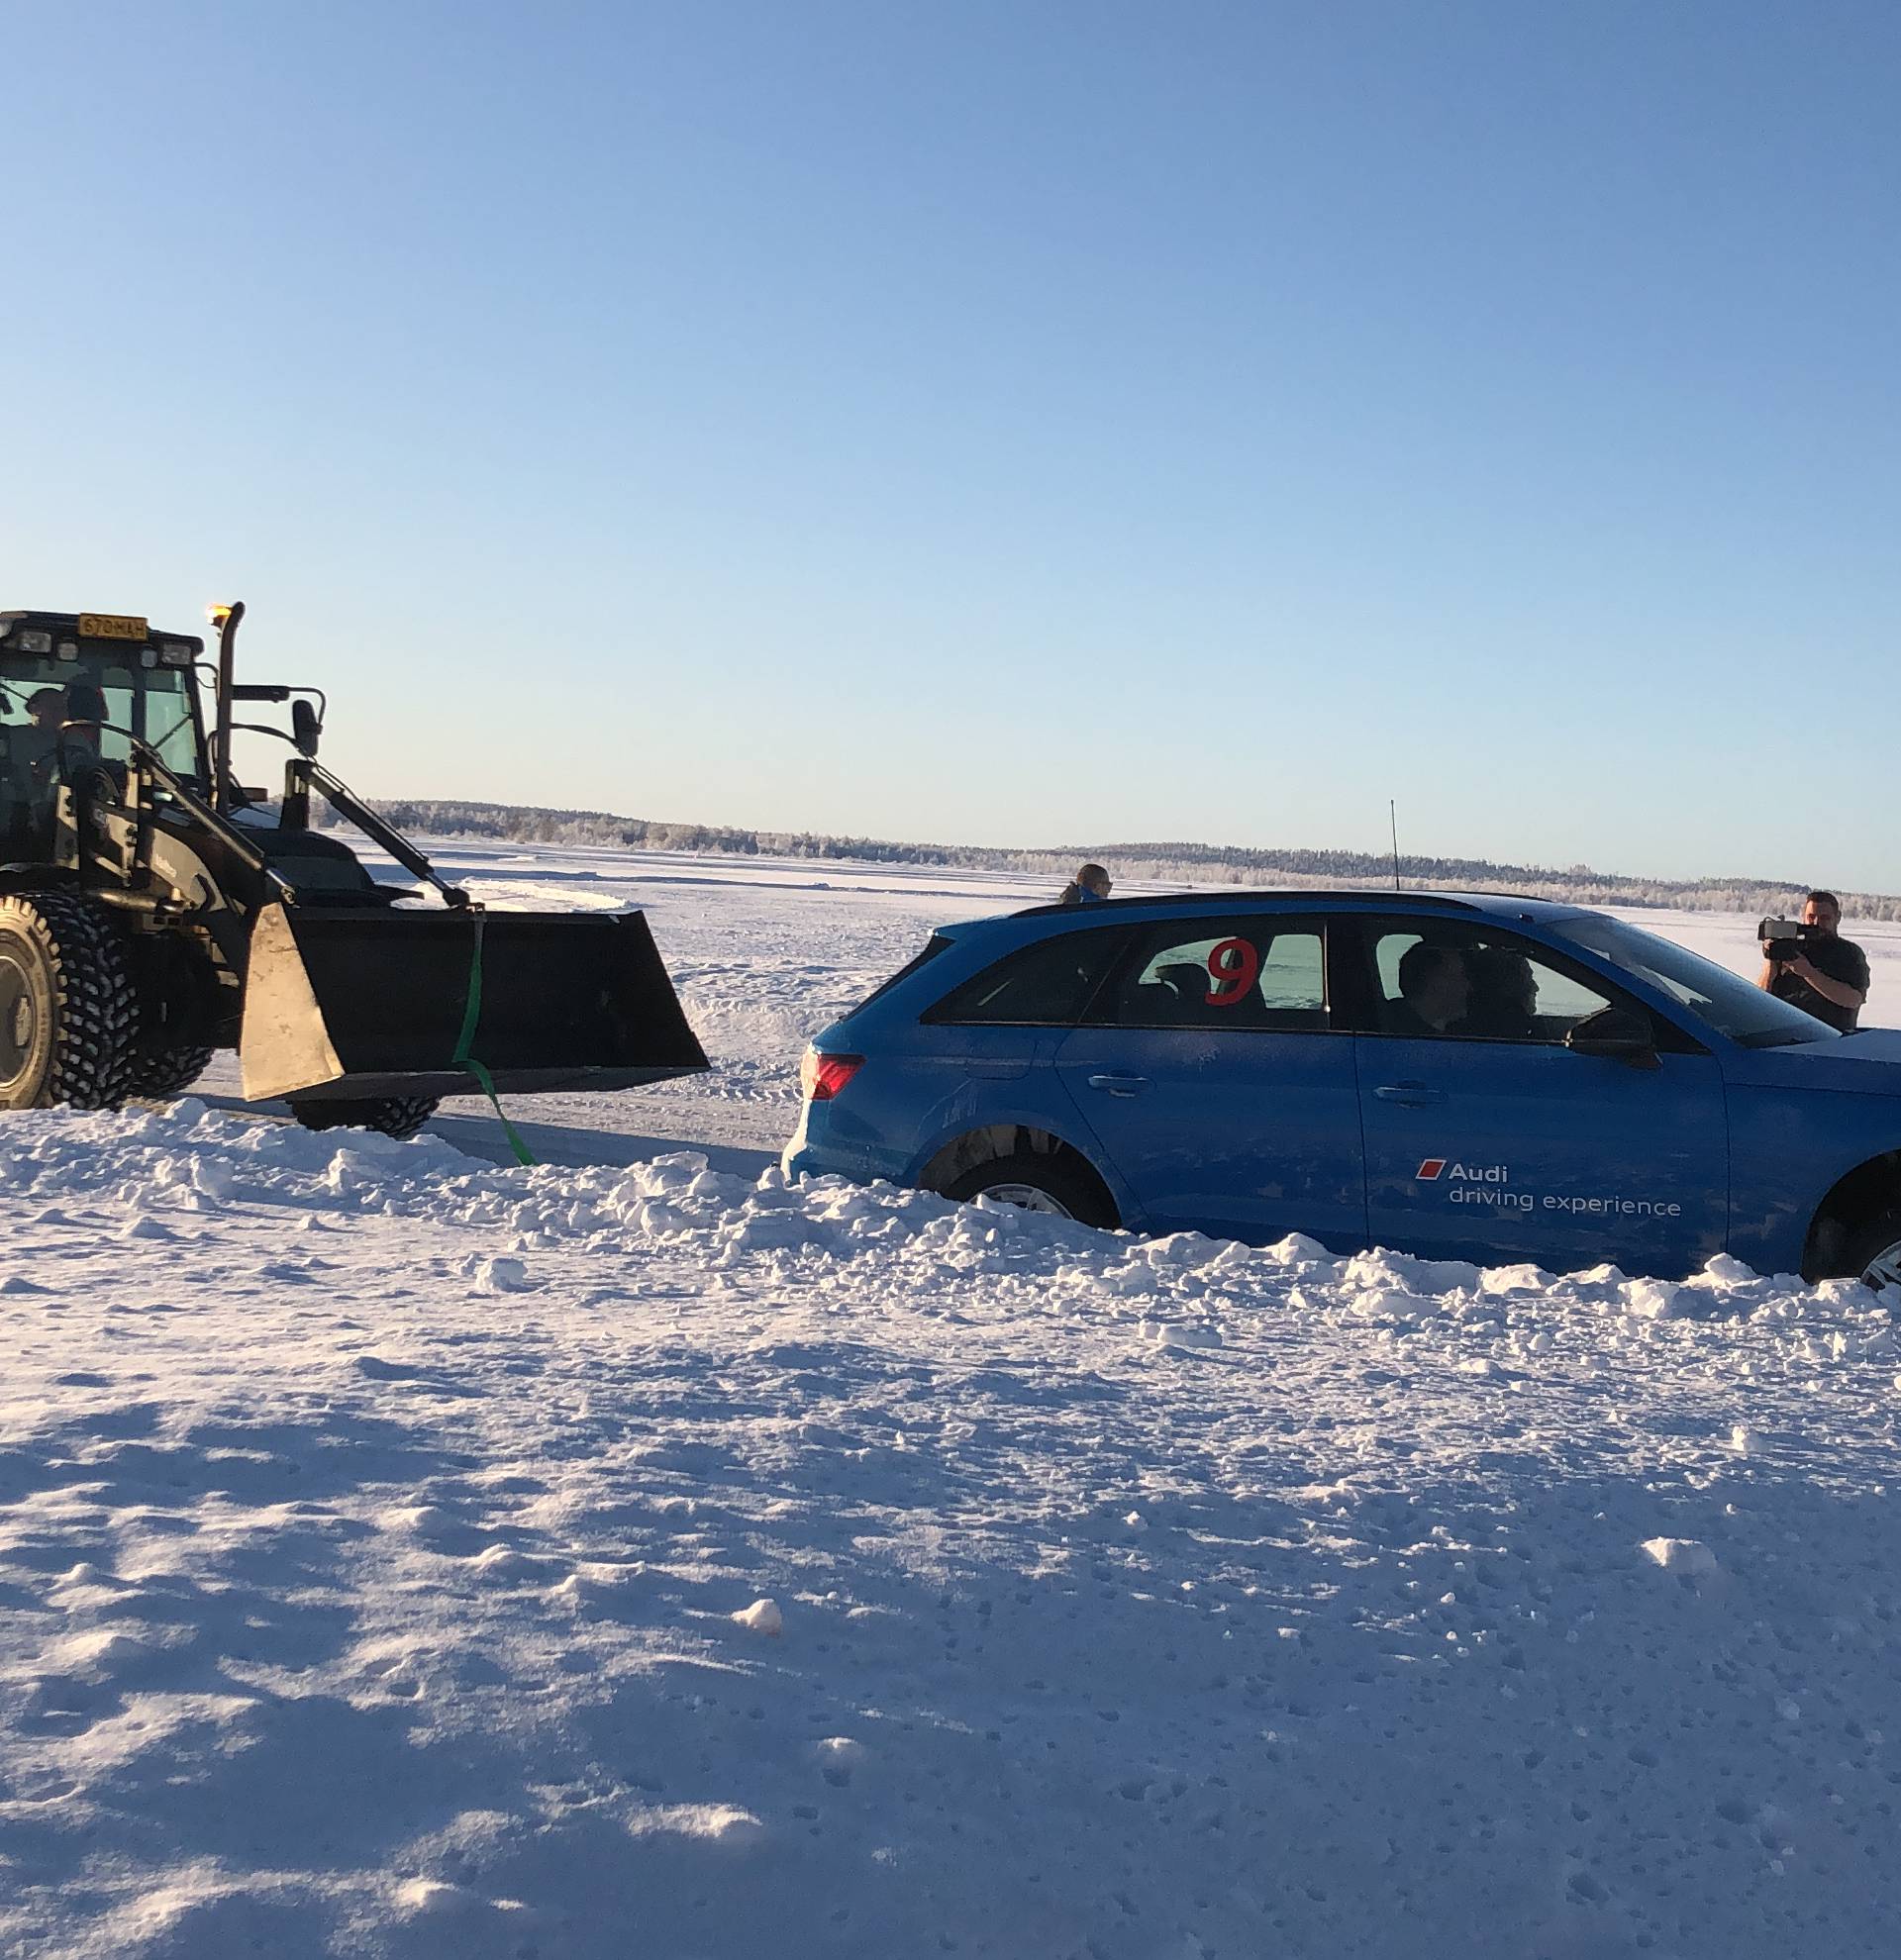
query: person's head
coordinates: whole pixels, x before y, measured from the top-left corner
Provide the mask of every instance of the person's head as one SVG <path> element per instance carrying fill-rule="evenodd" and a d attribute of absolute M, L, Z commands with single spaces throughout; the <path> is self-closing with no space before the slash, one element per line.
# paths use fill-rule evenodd
<path fill-rule="evenodd" d="M 1113 882 L 1105 868 L 1098 864 L 1092 862 L 1081 865 L 1074 879 L 1077 886 L 1099 900 L 1108 898 L 1113 890 Z"/>
<path fill-rule="evenodd" d="M 1398 979 L 1401 995 L 1421 1020 L 1436 1029 L 1443 1029 L 1465 1013 L 1470 993 L 1469 978 L 1463 957 L 1453 948 L 1421 940 L 1406 951 L 1399 964 Z"/>
<path fill-rule="evenodd" d="M 65 697 L 63 688 L 46 685 L 29 696 L 26 705 L 27 714 L 36 727 L 48 730 L 57 730 L 65 716 Z"/>
<path fill-rule="evenodd" d="M 1801 924 L 1819 929 L 1824 935 L 1833 935 L 1838 932 L 1842 917 L 1842 907 L 1836 895 L 1826 890 L 1815 890 L 1806 895 L 1801 914 Z"/>
<path fill-rule="evenodd" d="M 1536 1017 L 1539 987 L 1531 959 L 1522 953 L 1508 951 L 1498 955 L 1498 990 L 1502 999 L 1529 1018 Z"/>

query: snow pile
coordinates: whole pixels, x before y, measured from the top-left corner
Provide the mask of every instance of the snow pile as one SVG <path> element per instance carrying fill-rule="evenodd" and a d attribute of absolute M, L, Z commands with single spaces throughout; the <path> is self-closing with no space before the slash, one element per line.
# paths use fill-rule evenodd
<path fill-rule="evenodd" d="M 0 1949 L 82 1955 L 805 1953 L 1502 1955 L 1889 1951 L 1901 1901 L 1891 1844 L 1901 1742 L 1892 1298 L 1754 1276 L 1728 1259 L 1683 1285 L 1272 1246 L 1128 1238 L 895 1190 L 722 1177 L 686 1153 L 623 1168 L 492 1170 L 442 1145 L 246 1124 L 188 1103 L 158 1114 L 16 1116 L 0 1127 L 7 1370 L 0 1392 Z"/>

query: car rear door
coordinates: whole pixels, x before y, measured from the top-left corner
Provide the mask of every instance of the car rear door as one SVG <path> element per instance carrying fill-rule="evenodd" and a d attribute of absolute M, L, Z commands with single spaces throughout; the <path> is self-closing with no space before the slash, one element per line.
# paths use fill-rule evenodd
<path fill-rule="evenodd" d="M 1143 927 L 1083 1018 L 1054 1051 L 1057 1077 L 1141 1210 L 1130 1223 L 1156 1231 L 1188 1229 L 1266 1242 L 1301 1231 L 1340 1251 L 1363 1245 L 1365 1227 L 1357 1093 L 1351 1035 L 1335 1030 L 1327 981 L 1325 922 L 1315 916 L 1256 913 L 1162 920 Z"/>
<path fill-rule="evenodd" d="M 1610 1262 L 1633 1274 L 1685 1275 L 1725 1246 L 1728 1223 L 1728 1144 L 1725 1095 L 1719 1062 L 1681 1029 L 1558 951 L 1479 920 L 1443 915 L 1364 917 L 1357 966 L 1355 1058 L 1364 1141 L 1369 1235 L 1375 1245 L 1489 1263 L 1527 1260 L 1559 1272 Z M 1473 984 L 1459 1018 L 1443 1029 L 1422 1029 L 1398 984 L 1403 955 L 1423 939 L 1450 948 L 1474 980 L 1518 971 L 1529 991 L 1521 1008 L 1515 986 L 1492 992 Z M 1568 1029 L 1610 1005 L 1647 1016 L 1659 1040 L 1654 1067 L 1572 1051 L 1563 1044 Z"/>

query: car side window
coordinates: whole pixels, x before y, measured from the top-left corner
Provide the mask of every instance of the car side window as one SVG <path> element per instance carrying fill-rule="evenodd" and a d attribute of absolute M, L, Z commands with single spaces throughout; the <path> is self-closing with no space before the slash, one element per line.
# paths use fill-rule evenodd
<path fill-rule="evenodd" d="M 1146 929 L 1087 1018 L 1092 1024 L 1139 1028 L 1316 1031 L 1329 1028 L 1324 935 L 1318 921 L 1256 915 L 1243 918 L 1178 920 Z"/>
<path fill-rule="evenodd" d="M 1057 933 L 1013 952 L 958 986 L 921 1017 L 928 1025 L 987 1025 L 1073 1026 L 1130 939 L 1127 926 L 1111 929 Z"/>
<path fill-rule="evenodd" d="M 1375 982 L 1374 1006 L 1379 1031 L 1423 1037 L 1560 1044 L 1573 1027 L 1612 1004 L 1612 995 L 1589 984 L 1517 936 L 1456 921 L 1376 923 L 1371 934 Z"/>

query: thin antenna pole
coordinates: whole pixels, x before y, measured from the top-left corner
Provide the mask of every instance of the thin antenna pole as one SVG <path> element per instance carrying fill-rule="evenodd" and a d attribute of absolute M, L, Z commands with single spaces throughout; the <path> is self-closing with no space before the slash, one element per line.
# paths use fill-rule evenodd
<path fill-rule="evenodd" d="M 1399 852 L 1397 840 L 1396 814 L 1396 800 L 1389 798 L 1389 820 L 1391 828 L 1392 849 L 1393 889 L 1397 892 L 1401 890 Z"/>

